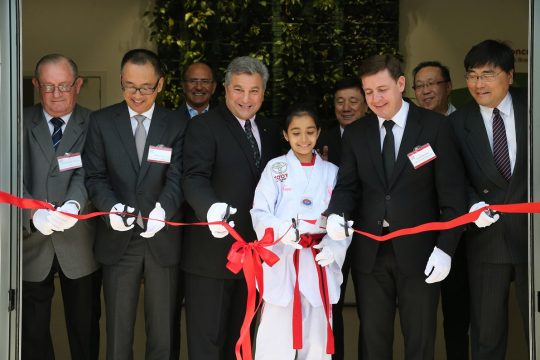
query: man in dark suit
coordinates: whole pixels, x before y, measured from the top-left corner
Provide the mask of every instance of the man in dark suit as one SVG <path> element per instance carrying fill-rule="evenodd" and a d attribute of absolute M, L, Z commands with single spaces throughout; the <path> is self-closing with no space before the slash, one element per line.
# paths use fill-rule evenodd
<path fill-rule="evenodd" d="M 54 293 L 54 274 L 59 275 L 71 355 L 73 359 L 97 359 L 99 354 L 99 331 L 101 272 L 92 252 L 95 234 L 95 220 L 78 221 L 74 218 L 62 214 L 58 211 L 75 214 L 92 212 L 92 207 L 84 183 L 84 174 L 80 154 L 84 146 L 90 111 L 75 103 L 83 82 L 79 76 L 77 66 L 74 61 L 60 54 L 48 54 L 38 61 L 32 82 L 39 91 L 41 104 L 24 109 L 23 117 L 24 131 L 23 139 L 24 197 L 47 201 L 57 206 L 57 212 L 41 209 L 32 213 L 25 211 L 23 247 L 22 335 L 21 344 L 22 359 L 55 359 L 50 331 L 51 304 Z"/>
<path fill-rule="evenodd" d="M 345 220 L 339 214 L 355 214 L 356 228 L 378 235 L 428 222 L 449 220 L 465 212 L 465 184 L 463 170 L 447 119 L 436 113 L 405 102 L 401 96 L 406 85 L 399 61 L 390 55 L 377 55 L 365 60 L 360 67 L 360 76 L 367 104 L 374 113 L 346 127 L 343 138 L 342 158 L 337 181 L 328 210 L 327 233 L 335 240 L 345 239 Z M 351 251 L 354 259 L 351 272 L 354 280 L 361 325 L 360 332 L 360 352 L 363 360 L 381 360 L 392 359 L 393 338 L 396 303 L 399 310 L 405 342 L 405 357 L 409 359 L 434 359 L 434 350 L 437 307 L 440 289 L 438 282 L 446 278 L 451 266 L 451 257 L 458 243 L 461 229 L 438 232 L 429 232 L 397 238 L 381 243 L 360 235 L 354 234 Z"/>
<path fill-rule="evenodd" d="M 525 95 L 509 87 L 513 83 L 514 65 L 514 56 L 511 48 L 506 44 L 492 40 L 486 40 L 470 48 L 464 61 L 468 89 L 475 100 L 453 114 L 450 119 L 457 137 L 469 184 L 468 191 L 468 203 L 472 211 L 489 204 L 505 204 L 527 202 L 527 104 Z M 526 335 L 528 331 L 528 273 L 527 214 L 493 214 L 486 210 L 464 235 L 467 251 L 471 297 L 471 352 L 473 360 L 486 359 L 505 359 L 508 330 L 508 302 L 510 283 L 514 281 Z"/>
<path fill-rule="evenodd" d="M 121 67 L 121 83 L 124 102 L 103 109 L 92 114 L 84 155 L 84 162 L 86 169 L 86 183 L 90 198 L 100 211 L 132 213 L 135 217 L 123 217 L 117 214 L 111 214 L 98 224 L 95 248 L 96 259 L 103 265 L 103 280 L 107 325 L 107 360 L 132 359 L 133 332 L 140 285 L 144 277 L 145 326 L 147 338 L 145 359 L 172 359 L 174 338 L 178 335 L 175 325 L 178 294 L 181 233 L 178 227 L 164 227 L 163 220 L 178 221 L 182 220 L 181 207 L 184 198 L 181 189 L 182 160 L 181 156 L 186 122 L 171 116 L 170 112 L 155 104 L 156 95 L 162 90 L 164 80 L 159 59 L 153 52 L 143 49 L 127 51 L 122 60 Z M 140 217 L 150 217 L 147 222 Z"/>
<path fill-rule="evenodd" d="M 342 136 L 346 127 L 362 117 L 366 114 L 368 108 L 362 90 L 362 84 L 359 78 L 355 77 L 349 77 L 341 80 L 336 83 L 334 93 L 334 106 L 335 114 L 338 124 L 322 131 L 317 142 L 317 148 L 322 157 L 326 160 L 338 166 L 340 165 L 341 156 Z M 344 360 L 344 328 L 342 311 L 351 263 L 351 252 L 348 252 L 342 267 L 343 279 L 340 300 L 332 306 L 333 326 L 335 348 L 335 352 L 332 358 L 335 360 Z"/>
<path fill-rule="evenodd" d="M 341 80 L 336 83 L 334 93 L 334 107 L 337 123 L 336 125 L 322 131 L 317 143 L 317 148 L 325 160 L 329 161 L 338 166 L 339 166 L 341 154 L 341 140 L 345 127 L 364 116 L 368 108 L 362 92 L 361 81 L 355 77 L 349 77 Z"/>
<path fill-rule="evenodd" d="M 469 356 L 469 327 L 470 323 L 469 298 L 469 290 L 465 241 L 460 241 L 452 260 L 452 268 L 447 278 L 441 284 L 441 301 L 443 317 L 443 325 L 447 360 L 467 360 Z M 417 64 L 412 73 L 414 81 L 413 87 L 418 106 L 438 112 L 444 115 L 449 115 L 457 109 L 449 102 L 452 85 L 449 69 L 437 61 L 427 61 Z"/>
<path fill-rule="evenodd" d="M 269 71 L 260 61 L 250 57 L 238 57 L 231 62 L 226 70 L 225 83 L 225 104 L 189 122 L 184 149 L 184 170 L 183 187 L 187 202 L 193 210 L 186 215 L 186 222 L 223 220 L 228 205 L 233 207 L 235 228 L 248 242 L 256 239 L 249 211 L 252 206 L 254 193 L 261 172 L 268 160 L 280 155 L 280 133 L 278 127 L 271 121 L 256 114 L 262 105 Z M 213 225 L 208 227 L 185 227 L 181 269 L 185 272 L 185 296 L 189 359 L 194 360 L 212 360 L 235 359 L 234 350 L 245 311 L 247 290 L 242 274 L 236 276 L 226 268 L 227 254 L 234 241 L 223 226 Z"/>

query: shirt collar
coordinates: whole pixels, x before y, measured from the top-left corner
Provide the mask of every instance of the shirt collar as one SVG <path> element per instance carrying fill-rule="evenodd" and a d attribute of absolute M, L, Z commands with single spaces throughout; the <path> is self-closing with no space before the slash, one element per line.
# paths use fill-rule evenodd
<path fill-rule="evenodd" d="M 407 102 L 402 99 L 402 104 L 400 110 L 396 113 L 392 119 L 388 119 L 382 118 L 377 116 L 379 123 L 379 127 L 382 128 L 385 120 L 393 120 L 395 124 L 402 128 L 404 128 L 405 127 L 409 106 L 408 102 Z"/>
<path fill-rule="evenodd" d="M 199 112 L 195 109 L 192 107 L 186 102 L 186 105 L 191 119 L 192 118 L 195 116 L 199 115 Z M 209 103 L 203 110 L 200 114 L 205 113 L 209 111 Z"/>
<path fill-rule="evenodd" d="M 512 99 L 509 91 L 503 99 L 496 107 L 502 115 L 509 116 L 511 112 L 512 103 Z M 479 105 L 481 113 L 488 118 L 491 118 L 493 113 L 494 108 L 487 107 L 482 105 Z"/>
<path fill-rule="evenodd" d="M 67 124 L 72 114 L 72 112 L 69 113 L 60 117 L 64 122 L 66 124 Z M 53 116 L 49 114 L 44 110 L 43 109 L 43 113 L 48 124 L 53 117 Z"/>
<path fill-rule="evenodd" d="M 155 107 L 155 103 L 153 103 L 150 109 L 145 112 L 140 114 L 140 115 L 144 115 L 147 119 L 151 120 Z M 133 110 L 128 106 L 128 110 L 129 112 L 130 118 L 132 118 L 136 115 L 139 115 L 139 113 L 138 113 Z"/>

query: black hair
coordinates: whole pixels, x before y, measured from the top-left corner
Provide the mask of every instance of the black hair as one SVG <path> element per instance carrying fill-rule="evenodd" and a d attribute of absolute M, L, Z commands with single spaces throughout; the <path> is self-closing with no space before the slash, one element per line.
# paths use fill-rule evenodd
<path fill-rule="evenodd" d="M 130 63 L 138 65 L 144 65 L 148 63 L 152 65 L 156 73 L 160 79 L 163 75 L 163 72 L 161 62 L 157 54 L 149 50 L 145 49 L 132 49 L 125 54 L 122 59 L 121 64 L 121 69 L 122 71 L 126 63 Z"/>
<path fill-rule="evenodd" d="M 444 81 L 451 82 L 450 72 L 448 67 L 442 64 L 438 61 L 426 61 L 419 63 L 413 70 L 412 75 L 413 73 L 413 81 L 420 70 L 426 67 L 434 67 L 439 68 Z"/>
<path fill-rule="evenodd" d="M 502 41 L 492 40 L 485 40 L 473 46 L 465 56 L 464 63 L 465 71 L 467 72 L 474 68 L 490 64 L 499 67 L 506 72 L 514 71 L 514 54 L 510 46 Z"/>
<path fill-rule="evenodd" d="M 285 120 L 284 125 L 284 130 L 286 133 L 288 129 L 293 119 L 293 118 L 302 116 L 307 115 L 313 119 L 316 127 L 318 130 L 321 127 L 319 118 L 317 113 L 312 106 L 301 104 L 297 105 L 294 105 L 289 109 L 288 114 Z"/>
<path fill-rule="evenodd" d="M 361 80 L 357 77 L 346 77 L 336 82 L 334 89 L 334 94 L 341 90 L 353 88 L 355 88 L 363 92 Z"/>

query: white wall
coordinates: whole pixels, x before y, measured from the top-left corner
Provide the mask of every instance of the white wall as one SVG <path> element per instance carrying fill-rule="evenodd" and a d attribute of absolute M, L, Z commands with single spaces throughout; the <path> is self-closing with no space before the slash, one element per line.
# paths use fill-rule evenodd
<path fill-rule="evenodd" d="M 400 0 L 400 50 L 404 57 L 406 75 L 409 81 L 407 85 L 407 95 L 413 96 L 411 76 L 412 70 L 419 62 L 429 60 L 439 60 L 450 68 L 454 88 L 465 87 L 463 59 L 470 48 L 481 41 L 489 38 L 506 41 L 515 49 L 528 50 L 528 0 L 411 0 Z M 516 56 L 516 72 L 527 72 L 527 55 Z"/>
<path fill-rule="evenodd" d="M 149 40 L 149 19 L 143 16 L 144 12 L 151 9 L 153 5 L 153 1 L 133 0 L 23 0 L 22 12 L 23 66 L 23 76 L 32 76 L 36 61 L 47 53 L 59 52 L 73 58 L 78 65 L 81 75 L 100 76 L 102 80 L 101 93 L 101 106 L 107 106 L 121 100 L 119 67 L 122 56 L 129 49 L 142 47 L 154 49 Z"/>

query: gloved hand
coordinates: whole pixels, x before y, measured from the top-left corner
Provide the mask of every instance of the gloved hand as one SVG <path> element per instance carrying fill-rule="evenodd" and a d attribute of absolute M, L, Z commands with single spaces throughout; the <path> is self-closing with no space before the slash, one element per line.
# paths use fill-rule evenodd
<path fill-rule="evenodd" d="M 214 203 L 209 209 L 207 213 L 207 222 L 216 222 L 223 221 L 226 213 L 227 205 L 226 203 Z M 222 225 L 209 225 L 209 228 L 213 236 L 217 238 L 222 238 L 228 235 L 227 229 Z M 236 208 L 230 207 L 230 215 L 235 214 L 238 210 Z M 234 227 L 234 221 L 230 221 L 229 224 L 232 227 Z"/>
<path fill-rule="evenodd" d="M 331 214 L 328 218 L 326 226 L 326 231 L 332 240 L 338 241 L 345 240 L 347 237 L 344 226 L 345 222 L 344 218 L 336 214 Z M 354 222 L 352 220 L 348 220 L 346 226 L 348 227 L 349 235 L 352 235 L 352 230 L 351 228 Z"/>
<path fill-rule="evenodd" d="M 166 216 L 165 211 L 161 206 L 159 202 L 156 202 L 155 208 L 150 212 L 149 217 L 146 228 L 146 231 L 140 234 L 142 237 L 149 238 L 153 237 L 156 233 L 162 229 L 165 225 L 164 221 Z"/>
<path fill-rule="evenodd" d="M 79 208 L 74 200 L 69 200 L 55 210 L 50 212 L 49 219 L 51 226 L 52 230 L 57 231 L 63 231 L 71 228 L 77 223 L 78 219 L 62 214 L 61 211 L 66 213 L 73 214 L 79 214 Z"/>
<path fill-rule="evenodd" d="M 434 249 L 428 260 L 425 270 L 425 275 L 428 276 L 425 281 L 428 283 L 433 283 L 441 281 L 445 279 L 449 273 L 451 268 L 451 257 L 443 251 L 436 247 Z"/>
<path fill-rule="evenodd" d="M 50 211 L 45 209 L 39 209 L 35 211 L 35 212 L 32 219 L 33 223 L 33 224 L 38 231 L 39 231 L 44 235 L 50 235 L 53 233 L 52 226 L 49 221 L 49 215 Z"/>
<path fill-rule="evenodd" d="M 291 247 L 299 250 L 303 247 L 298 243 L 299 239 L 297 239 L 296 232 L 291 223 L 293 222 L 287 221 L 282 223 L 281 223 L 278 229 L 278 237 L 282 243 Z"/>
<path fill-rule="evenodd" d="M 113 229 L 117 231 L 128 231 L 134 227 L 134 223 L 136 219 L 135 217 L 127 217 L 124 224 L 124 219 L 121 215 L 115 214 L 110 214 L 110 224 Z M 135 209 L 132 207 L 126 206 L 122 203 L 118 203 L 113 206 L 110 212 L 124 212 L 133 213 Z"/>
<path fill-rule="evenodd" d="M 479 217 L 473 222 L 475 223 L 477 227 L 482 228 L 487 227 L 491 225 L 496 222 L 499 218 L 499 214 L 490 215 L 485 211 L 481 212 Z M 470 208 L 469 212 L 472 212 L 477 210 L 483 207 L 489 205 L 482 201 L 477 203 L 476 203 Z"/>
<path fill-rule="evenodd" d="M 327 266 L 331 264 L 335 261 L 335 257 L 331 242 L 329 242 L 323 239 L 320 243 L 313 246 L 313 248 L 319 249 L 323 249 L 316 255 L 315 259 L 320 266 Z"/>

